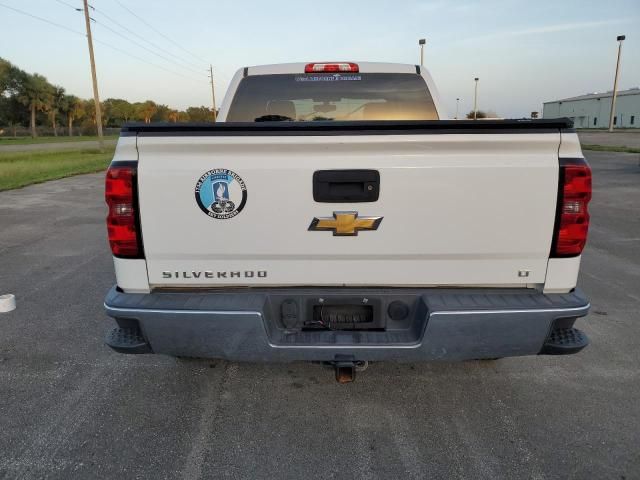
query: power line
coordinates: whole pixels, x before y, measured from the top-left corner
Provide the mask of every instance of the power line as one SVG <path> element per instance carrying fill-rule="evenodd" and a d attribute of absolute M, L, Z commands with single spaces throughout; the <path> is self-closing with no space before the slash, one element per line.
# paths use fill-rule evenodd
<path fill-rule="evenodd" d="M 93 8 L 95 11 L 104 17 L 109 21 L 123 30 L 147 43 L 152 46 L 156 49 L 174 58 L 178 61 L 182 63 L 186 66 L 193 67 L 199 70 L 202 68 L 202 65 L 197 65 L 178 56 L 170 52 L 141 35 L 140 35 L 114 19 L 101 10 Z"/>
<path fill-rule="evenodd" d="M 121 23 L 115 20 L 103 11 L 94 7 L 90 7 L 96 12 L 100 14 L 115 25 L 142 40 L 161 52 L 163 56 L 141 45 L 140 46 L 151 53 L 177 65 L 181 68 L 184 68 L 200 75 L 201 65 L 197 65 L 191 61 L 183 58 L 185 57 L 176 55 L 127 27 Z M 179 48 L 198 60 L 204 62 L 205 60 L 186 49 L 177 43 L 134 12 L 121 2 L 116 0 L 119 5 L 144 24 L 170 42 L 174 46 Z M 218 75 L 230 82 L 230 77 L 222 71 L 218 69 Z M 164 55 L 168 55 L 178 60 L 174 61 L 165 57 Z M 192 68 L 198 69 L 196 73 Z M 116 32 L 113 32 L 121 36 L 124 36 Z M 103 22 L 102 25 L 108 28 Z M 129 41 L 136 42 L 128 38 Z"/>
<path fill-rule="evenodd" d="M 144 59 L 112 45 L 107 42 L 98 39 L 94 39 L 95 42 L 105 46 L 120 53 L 152 66 L 193 81 L 201 81 L 192 77 L 186 76 L 180 73 L 148 61 Z M 66 31 L 86 37 L 86 33 L 80 32 L 60 24 L 36 15 L 31 14 L 22 10 L 14 8 L 0 2 L 0 7 L 6 8 L 20 14 L 33 18 Z"/>
<path fill-rule="evenodd" d="M 0 6 L 21 14 L 41 21 L 46 23 L 68 31 L 80 35 L 85 36 L 86 34 L 70 28 L 63 25 L 35 15 L 29 13 L 12 7 L 2 3 L 0 3 Z"/>
<path fill-rule="evenodd" d="M 194 73 L 201 75 L 201 66 L 196 64 L 189 60 L 184 59 L 184 57 L 176 55 L 127 27 L 114 19 L 103 11 L 94 7 L 90 7 L 97 13 L 101 15 L 116 26 L 147 43 L 162 53 L 162 55 L 150 50 L 144 46 L 139 44 L 138 45 L 153 54 L 182 68 L 189 70 Z M 218 68 L 218 76 L 223 78 L 225 81 L 230 82 L 230 77 Z M 126 9 L 133 15 L 151 28 L 157 32 L 157 30 L 147 23 L 134 13 L 121 4 Z M 120 36 L 124 38 L 126 37 L 122 34 L 114 31 L 102 22 L 95 21 Z M 161 32 L 158 32 L 170 41 L 174 45 L 182 48 Z M 164 55 L 169 55 L 178 61 L 174 61 Z M 126 40 L 136 43 L 133 39 Z M 198 69 L 197 73 L 193 68 Z"/>
<path fill-rule="evenodd" d="M 201 61 L 206 63 L 206 61 L 200 57 L 192 53 L 177 43 L 162 32 L 154 27 L 141 17 L 131 10 L 118 0 L 116 1 L 122 8 L 126 10 L 144 24 L 151 29 L 163 37 L 170 42 L 175 46 L 179 48 L 193 57 Z"/>
<path fill-rule="evenodd" d="M 199 82 L 202 80 L 190 77 L 152 62 L 146 60 L 141 57 L 132 54 L 126 51 L 114 46 L 107 42 L 96 39 L 95 38 L 95 42 L 105 46 L 125 55 L 147 64 L 163 70 L 190 80 Z"/>
<path fill-rule="evenodd" d="M 101 22 L 95 22 L 105 28 L 127 41 L 135 44 L 147 51 L 167 61 L 176 65 L 181 68 L 186 69 L 194 73 L 199 75 L 203 75 L 202 73 L 192 69 L 179 64 L 171 59 L 152 50 L 140 43 L 130 38 L 125 36 L 108 26 Z"/>
<path fill-rule="evenodd" d="M 84 9 L 76 7 L 62 0 L 55 0 L 59 3 L 65 6 L 67 6 L 77 11 L 81 11 Z"/>

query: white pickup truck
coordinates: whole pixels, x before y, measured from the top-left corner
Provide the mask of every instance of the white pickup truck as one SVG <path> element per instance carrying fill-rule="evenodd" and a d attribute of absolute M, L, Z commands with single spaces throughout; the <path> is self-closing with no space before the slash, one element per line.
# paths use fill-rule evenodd
<path fill-rule="evenodd" d="M 257 361 L 313 360 L 336 363 L 343 379 L 361 362 L 372 360 L 464 360 L 526 355 L 575 353 L 587 345 L 587 337 L 572 325 L 589 311 L 589 302 L 575 285 L 589 222 L 587 207 L 591 196 L 591 174 L 571 124 L 565 120 L 446 120 L 432 79 L 424 69 L 410 64 L 346 63 L 296 63 L 242 68 L 234 77 L 215 124 L 129 124 L 123 128 L 106 180 L 107 222 L 117 281 L 105 299 L 106 311 L 119 325 L 107 335 L 107 345 L 120 352 Z"/>

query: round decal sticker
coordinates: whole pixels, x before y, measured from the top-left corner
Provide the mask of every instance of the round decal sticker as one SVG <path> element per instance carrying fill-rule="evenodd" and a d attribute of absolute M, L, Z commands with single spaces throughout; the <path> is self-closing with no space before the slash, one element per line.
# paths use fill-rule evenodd
<path fill-rule="evenodd" d="M 226 169 L 214 169 L 208 171 L 201 176 L 197 182 L 195 188 L 195 195 L 196 201 L 201 210 L 211 218 L 220 219 L 229 219 L 238 215 L 243 209 L 246 203 L 247 197 L 246 185 L 241 177 L 233 171 Z"/>

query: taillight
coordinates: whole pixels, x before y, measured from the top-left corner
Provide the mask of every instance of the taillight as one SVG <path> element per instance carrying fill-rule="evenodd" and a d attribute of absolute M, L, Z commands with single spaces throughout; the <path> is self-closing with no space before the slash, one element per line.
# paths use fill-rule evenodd
<path fill-rule="evenodd" d="M 142 252 L 137 207 L 136 186 L 137 170 L 135 164 L 120 165 L 116 164 L 109 167 L 106 174 L 105 197 L 108 206 L 107 225 L 109 243 L 114 256 L 129 258 L 142 258 Z"/>
<path fill-rule="evenodd" d="M 305 66 L 305 73 L 315 73 L 326 72 L 337 73 L 341 72 L 354 73 L 359 73 L 359 67 L 357 64 L 348 62 L 340 62 L 338 63 L 310 63 Z"/>
<path fill-rule="evenodd" d="M 592 195 L 592 180 L 591 169 L 584 159 L 560 159 L 559 184 L 558 200 L 554 236 L 551 257 L 568 257 L 580 255 L 586 243 L 589 224 L 588 204 Z"/>

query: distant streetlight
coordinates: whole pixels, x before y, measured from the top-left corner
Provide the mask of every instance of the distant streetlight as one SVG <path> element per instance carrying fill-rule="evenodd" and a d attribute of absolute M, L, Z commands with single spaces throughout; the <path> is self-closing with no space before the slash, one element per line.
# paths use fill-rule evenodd
<path fill-rule="evenodd" d="M 456 113 L 454 118 L 457 119 L 458 119 L 459 109 L 459 102 L 460 98 L 456 98 Z"/>
<path fill-rule="evenodd" d="M 480 78 L 476 77 L 474 79 L 475 83 L 474 98 L 473 119 L 477 121 L 477 103 L 478 87 L 478 83 L 479 79 Z"/>
<path fill-rule="evenodd" d="M 613 132 L 614 125 L 615 111 L 615 106 L 617 94 L 617 87 L 619 75 L 619 71 L 621 55 L 622 44 L 626 37 L 625 35 L 621 35 L 616 38 L 619 43 L 615 75 L 614 82 L 612 98 L 610 115 L 609 128 L 609 132 Z"/>
<path fill-rule="evenodd" d="M 426 43 L 426 39 L 422 38 L 424 39 L 419 39 L 420 51 L 420 66 L 423 67 L 424 65 L 424 47 Z"/>

